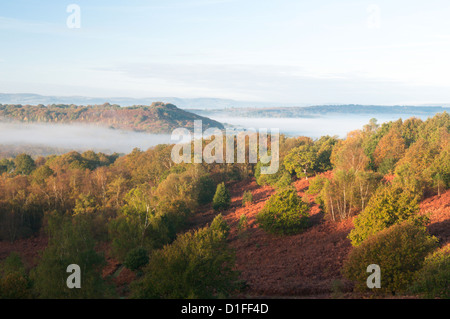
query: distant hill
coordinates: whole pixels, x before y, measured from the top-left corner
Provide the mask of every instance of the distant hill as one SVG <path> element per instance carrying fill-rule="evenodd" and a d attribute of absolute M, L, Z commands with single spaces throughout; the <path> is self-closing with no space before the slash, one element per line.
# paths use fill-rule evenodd
<path fill-rule="evenodd" d="M 234 108 L 207 110 L 203 109 L 192 109 L 191 112 L 204 116 L 219 116 L 260 118 L 288 118 L 317 117 L 323 115 L 341 115 L 345 114 L 358 115 L 371 115 L 369 114 L 377 115 L 381 114 L 404 115 L 431 115 L 450 110 L 449 108 L 438 106 L 388 106 L 366 105 L 358 105 L 350 104 L 348 105 L 324 105 L 301 107 L 275 107 L 253 108 Z"/>
<path fill-rule="evenodd" d="M 317 111 L 325 107 L 330 109 L 335 108 L 340 108 L 338 112 L 342 113 L 347 108 L 364 107 L 366 111 L 373 107 L 388 108 L 395 108 L 404 106 L 381 106 L 359 105 L 350 104 L 346 105 L 328 102 L 323 105 L 312 106 L 311 104 L 305 103 L 262 102 L 252 101 L 239 101 L 230 99 L 214 98 L 190 98 L 168 97 L 149 97 L 141 98 L 119 97 L 97 97 L 75 96 L 48 96 L 30 93 L 0 93 L 0 104 L 45 105 L 59 104 L 94 105 L 101 105 L 107 103 L 119 105 L 123 107 L 137 105 L 149 105 L 153 102 L 159 101 L 175 105 L 181 109 L 197 110 L 205 111 L 213 110 L 219 112 L 225 110 L 229 112 L 234 112 L 234 109 L 247 109 L 251 110 L 250 116 L 254 116 L 255 112 L 262 111 L 266 111 L 267 117 L 271 117 L 270 113 L 277 110 L 282 110 L 294 112 L 298 114 L 300 109 L 306 109 L 310 108 L 310 110 L 301 110 L 301 112 Z M 405 106 L 408 107 L 443 107 L 448 109 L 450 104 L 448 103 L 426 105 L 422 104 L 415 106 Z"/>
<path fill-rule="evenodd" d="M 148 105 L 156 101 L 160 101 L 176 105 L 182 109 L 219 109 L 233 107 L 252 107 L 256 106 L 260 107 L 273 106 L 273 104 L 258 102 L 249 102 L 237 101 L 229 99 L 211 98 L 188 98 L 166 97 L 133 98 L 125 97 L 100 97 L 68 96 L 46 96 L 37 94 L 25 93 L 10 94 L 8 93 L 0 93 L 0 104 L 10 104 L 35 105 L 42 104 L 46 105 L 53 104 L 65 104 L 88 105 L 100 105 L 105 103 L 116 104 L 121 106 L 144 105 Z"/>
<path fill-rule="evenodd" d="M 192 131 L 195 120 L 202 120 L 203 128 L 216 127 L 220 129 L 224 128 L 221 123 L 202 116 L 198 115 L 179 109 L 175 105 L 159 102 L 155 102 L 148 106 L 141 106 L 123 107 L 109 104 L 84 106 L 60 104 L 48 105 L 11 105 L 13 104 L 4 105 L 0 104 L 0 119 L 4 121 L 15 121 L 37 123 L 81 123 L 103 125 L 111 128 L 146 132 L 153 133 L 170 133 L 175 129 L 179 127 L 187 128 Z"/>

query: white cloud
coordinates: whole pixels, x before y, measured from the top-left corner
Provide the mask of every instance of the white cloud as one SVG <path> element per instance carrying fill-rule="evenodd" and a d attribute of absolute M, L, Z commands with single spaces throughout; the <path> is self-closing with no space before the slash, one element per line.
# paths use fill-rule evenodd
<path fill-rule="evenodd" d="M 319 103 L 333 102 L 340 103 L 357 103 L 368 104 L 373 103 L 388 104 L 404 100 L 433 100 L 433 96 L 440 100 L 450 100 L 450 93 L 444 86 L 420 86 L 385 78 L 377 78 L 349 72 L 340 74 L 316 74 L 297 66 L 261 65 L 160 64 L 128 63 L 105 69 L 96 69 L 100 72 L 115 76 L 117 80 L 122 79 L 127 79 L 128 83 L 140 87 L 164 92 L 164 94 L 188 97 L 213 96 L 247 100 L 280 102 Z"/>

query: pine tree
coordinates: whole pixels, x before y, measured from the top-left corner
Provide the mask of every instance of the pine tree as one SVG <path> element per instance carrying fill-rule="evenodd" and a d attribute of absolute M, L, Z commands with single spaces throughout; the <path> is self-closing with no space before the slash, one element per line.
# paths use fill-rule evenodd
<path fill-rule="evenodd" d="M 217 186 L 216 192 L 213 198 L 213 206 L 214 210 L 220 210 L 225 209 L 229 207 L 231 202 L 231 198 L 226 188 L 224 183 L 223 182 Z"/>

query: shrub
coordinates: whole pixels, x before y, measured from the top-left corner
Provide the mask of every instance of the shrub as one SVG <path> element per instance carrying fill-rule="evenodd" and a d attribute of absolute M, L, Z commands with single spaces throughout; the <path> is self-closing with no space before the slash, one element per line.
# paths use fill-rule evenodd
<path fill-rule="evenodd" d="M 272 174 L 261 174 L 261 167 L 268 166 L 267 164 L 262 164 L 260 160 L 256 165 L 254 174 L 257 184 L 262 186 L 267 185 L 274 186 L 272 187 L 280 188 L 284 185 L 285 187 L 291 183 L 291 174 L 285 169 L 283 165 L 281 165 L 276 173 Z"/>
<path fill-rule="evenodd" d="M 231 198 L 226 188 L 224 183 L 223 182 L 217 186 L 216 192 L 213 198 L 213 206 L 214 210 L 220 210 L 225 209 L 229 207 L 231 202 Z"/>
<path fill-rule="evenodd" d="M 212 222 L 211 227 L 189 232 L 178 236 L 176 240 L 170 245 L 166 245 L 163 249 L 154 251 L 147 266 L 143 270 L 143 277 L 131 285 L 132 298 L 161 298 L 166 299 L 226 297 L 237 288 L 238 273 L 233 270 L 235 266 L 235 254 L 227 245 L 224 235 L 222 222 L 219 217 L 216 223 Z M 221 224 L 218 230 L 213 228 Z"/>
<path fill-rule="evenodd" d="M 14 170 L 15 169 L 14 162 L 13 160 L 8 160 L 10 159 L 2 158 L 4 159 L 0 159 L 0 174 L 7 173 L 12 173 Z"/>
<path fill-rule="evenodd" d="M 392 174 L 395 168 L 396 161 L 392 158 L 384 158 L 378 166 L 378 171 L 384 175 L 388 174 Z"/>
<path fill-rule="evenodd" d="M 238 166 L 238 164 L 235 164 L 230 167 L 232 168 L 227 168 L 223 176 L 227 181 L 238 181 L 242 180 L 242 176 L 241 171 Z"/>
<path fill-rule="evenodd" d="M 285 169 L 290 173 L 294 175 L 295 174 L 299 179 L 305 176 L 307 180 L 309 175 L 311 176 L 317 163 L 317 152 L 312 144 L 305 144 L 292 149 L 285 157 L 283 162 Z"/>
<path fill-rule="evenodd" d="M 176 238 L 176 234 L 181 230 L 185 228 L 187 219 L 190 214 L 190 210 L 189 209 L 184 201 L 177 200 L 172 202 L 162 201 L 158 202 L 158 213 L 161 218 L 161 224 L 159 233 L 161 236 L 160 240 L 158 241 L 161 246 L 167 243 L 163 241 L 166 240 L 172 241 Z M 163 231 L 166 227 L 167 231 L 167 236 Z"/>
<path fill-rule="evenodd" d="M 441 298 L 450 299 L 450 245 L 449 245 L 429 255 L 425 260 L 423 268 L 416 273 L 415 281 L 411 288 L 411 293 L 417 293 L 427 298 Z"/>
<path fill-rule="evenodd" d="M 198 198 L 197 200 L 199 204 L 205 204 L 209 203 L 213 200 L 214 194 L 214 190 L 216 186 L 216 183 L 207 175 L 200 177 L 197 183 L 198 187 Z"/>
<path fill-rule="evenodd" d="M 290 186 L 292 181 L 292 177 L 290 173 L 285 171 L 278 180 L 273 186 L 274 188 L 279 189 L 284 188 Z"/>
<path fill-rule="evenodd" d="M 310 180 L 308 189 L 305 194 L 312 195 L 316 195 L 314 199 L 314 202 L 323 210 L 325 207 L 324 194 L 324 190 L 326 183 L 327 185 L 328 180 L 327 178 L 320 176 L 316 176 L 314 179 Z"/>
<path fill-rule="evenodd" d="M 425 257 L 437 247 L 437 239 L 429 235 L 424 226 L 419 226 L 411 221 L 406 221 L 402 223 L 395 225 L 376 234 L 371 236 L 351 251 L 343 266 L 342 272 L 345 277 L 356 282 L 356 288 L 359 290 L 367 290 L 366 280 L 369 275 L 366 271 L 368 266 L 372 264 L 376 264 L 380 266 L 381 272 L 381 288 L 373 288 L 377 291 L 388 293 L 393 293 L 405 291 L 412 281 L 416 272 L 422 267 Z"/>
<path fill-rule="evenodd" d="M 209 177 L 207 172 L 199 166 L 195 165 L 180 173 L 176 173 L 174 169 L 156 188 L 156 192 L 152 190 L 148 186 L 142 187 L 145 195 L 146 195 L 151 203 L 152 199 L 151 192 L 158 197 L 158 201 L 162 200 L 170 202 L 177 201 L 184 201 L 186 205 L 191 211 L 195 210 L 198 205 L 208 203 L 212 200 L 215 190 L 215 182 Z"/>
<path fill-rule="evenodd" d="M 315 195 L 320 193 L 324 187 L 328 179 L 322 176 L 316 176 L 316 177 L 310 180 L 308 190 L 305 192 L 310 195 Z"/>
<path fill-rule="evenodd" d="M 24 154 L 20 154 L 14 159 L 15 171 L 16 174 L 29 175 L 36 169 L 36 166 L 34 161 L 30 155 Z"/>
<path fill-rule="evenodd" d="M 48 228 L 49 242 L 47 247 L 44 251 L 38 265 L 33 270 L 32 275 L 35 290 L 40 298 L 49 299 L 87 299 L 109 297 L 112 292 L 109 285 L 103 279 L 101 273 L 101 269 L 105 266 L 106 262 L 103 256 L 96 252 L 95 247 L 96 244 L 90 232 L 90 227 L 82 217 L 74 218 L 66 216 L 62 216 L 57 213 L 49 216 Z M 68 278 L 67 267 L 72 264 L 79 265 L 82 271 L 82 289 L 69 289 L 66 284 L 67 276 Z"/>
<path fill-rule="evenodd" d="M 410 193 L 399 188 L 387 187 L 380 187 L 371 198 L 366 208 L 354 221 L 354 229 L 350 232 L 349 237 L 353 246 L 358 246 L 368 237 L 384 229 L 408 219 L 417 219 L 418 223 L 423 223 L 425 217 L 417 218 L 417 213 L 419 209 L 418 202 L 418 198 Z"/>
<path fill-rule="evenodd" d="M 1 278 L 0 285 L 0 298 L 5 299 L 26 299 L 31 298 L 30 284 L 28 278 L 24 276 L 17 272 L 13 272 Z"/>
<path fill-rule="evenodd" d="M 120 216 L 110 221 L 108 230 L 111 243 L 111 248 L 113 256 L 119 260 L 119 261 L 123 261 L 129 251 L 142 244 L 139 235 L 140 235 L 139 230 L 135 223 L 129 220 L 122 216 Z"/>
<path fill-rule="evenodd" d="M 41 185 L 44 185 L 46 179 L 54 174 L 54 171 L 46 165 L 43 165 L 35 170 L 33 173 L 33 180 L 37 183 Z"/>
<path fill-rule="evenodd" d="M 238 231 L 240 231 L 240 232 L 246 229 L 247 229 L 248 225 L 248 222 L 247 217 L 244 213 L 243 216 L 242 214 L 239 220 L 238 227 Z"/>
<path fill-rule="evenodd" d="M 333 280 L 331 284 L 332 296 L 332 298 L 337 299 L 342 298 L 343 296 L 343 291 L 345 288 L 345 287 L 344 283 L 340 280 Z"/>
<path fill-rule="evenodd" d="M 126 257 L 124 263 L 125 267 L 133 271 L 137 270 L 144 266 L 148 264 L 149 260 L 148 252 L 145 248 L 141 247 L 137 247 L 129 252 Z"/>
<path fill-rule="evenodd" d="M 170 202 L 167 198 L 161 199 L 156 208 L 153 203 L 147 191 L 137 187 L 129 192 L 125 197 L 126 204 L 122 208 L 118 216 L 109 223 L 108 229 L 110 238 L 112 241 L 112 251 L 114 255 L 119 261 L 123 261 L 130 250 L 138 247 L 142 247 L 147 249 L 160 248 L 171 240 L 171 236 L 177 229 L 182 227 L 188 210 L 184 202 L 176 200 Z"/>
<path fill-rule="evenodd" d="M 28 277 L 23 264 L 20 256 L 16 253 L 11 253 L 0 265 L 0 299 L 24 299 L 32 297 L 31 290 L 31 283 Z"/>
<path fill-rule="evenodd" d="M 143 247 L 149 250 L 162 247 L 162 246 L 170 241 L 169 231 L 167 224 L 170 220 L 168 215 L 157 215 L 150 218 L 149 219 L 145 228 L 145 232 L 143 232 L 141 226 L 135 219 L 122 215 L 114 219 L 109 224 L 109 236 L 112 242 L 111 245 L 113 255 L 120 261 L 124 261 L 129 251 L 130 251 L 138 247 Z"/>
<path fill-rule="evenodd" d="M 251 191 L 245 191 L 243 195 L 242 202 L 242 206 L 246 206 L 247 204 L 251 204 L 253 200 L 253 196 Z"/>
<path fill-rule="evenodd" d="M 218 214 L 214 219 L 211 224 L 209 228 L 213 231 L 219 232 L 218 233 L 223 235 L 224 238 L 227 238 L 229 234 L 230 228 L 228 224 L 226 223 L 221 214 Z"/>
<path fill-rule="evenodd" d="M 256 217 L 256 221 L 262 228 L 268 232 L 278 234 L 291 234 L 298 233 L 306 227 L 308 216 L 309 206 L 301 200 L 294 189 L 288 188 L 280 191 L 271 196 L 260 213 Z"/>

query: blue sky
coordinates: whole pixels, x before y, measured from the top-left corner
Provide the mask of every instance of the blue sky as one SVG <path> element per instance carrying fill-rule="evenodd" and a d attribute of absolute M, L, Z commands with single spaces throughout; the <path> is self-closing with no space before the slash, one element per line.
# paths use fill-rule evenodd
<path fill-rule="evenodd" d="M 336 103 L 391 104 L 450 103 L 450 0 L 410 1 L 359 1 L 240 0 L 90 1 L 30 1 L 16 0 L 0 2 L 0 36 L 2 47 L 0 54 L 0 93 L 34 93 L 46 95 L 80 95 L 96 97 L 211 97 L 268 102 L 308 104 Z M 71 13 L 66 10 L 71 3 L 80 7 L 80 28 L 68 28 L 67 21 Z"/>

